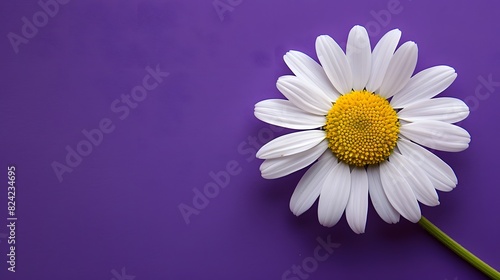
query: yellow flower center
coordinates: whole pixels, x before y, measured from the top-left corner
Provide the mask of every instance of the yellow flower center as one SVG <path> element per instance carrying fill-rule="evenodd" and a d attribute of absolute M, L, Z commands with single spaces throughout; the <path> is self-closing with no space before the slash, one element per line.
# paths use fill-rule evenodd
<path fill-rule="evenodd" d="M 399 130 L 399 122 L 396 111 L 394 110 L 386 99 L 376 94 L 364 90 L 362 91 L 353 91 L 338 98 L 326 116 L 326 124 L 325 129 L 329 143 L 329 147 L 336 157 L 349 165 L 362 166 L 379 163 L 387 159 L 392 152 L 397 142 Z"/>

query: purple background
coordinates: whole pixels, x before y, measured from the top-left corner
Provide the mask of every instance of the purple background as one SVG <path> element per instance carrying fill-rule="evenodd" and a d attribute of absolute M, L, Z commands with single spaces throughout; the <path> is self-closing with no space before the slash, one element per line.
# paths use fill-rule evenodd
<path fill-rule="evenodd" d="M 259 147 L 271 138 L 269 126 L 253 117 L 253 105 L 260 100 L 281 97 L 275 86 L 277 77 L 290 73 L 281 57 L 287 50 L 296 49 L 314 56 L 314 39 L 321 34 L 329 34 L 344 46 L 350 28 L 356 24 L 367 25 L 373 43 L 391 28 L 403 30 L 402 42 L 412 40 L 420 46 L 417 71 L 439 64 L 452 65 L 459 74 L 453 85 L 441 95 L 462 98 L 471 108 L 471 115 L 460 124 L 472 134 L 471 148 L 461 153 L 437 153 L 458 173 L 459 185 L 452 193 L 440 193 L 441 206 L 433 208 L 422 206 L 423 214 L 459 242 L 496 268 L 500 268 L 498 158 L 500 86 L 488 88 L 481 84 L 480 78 L 500 81 L 499 1 L 474 1 L 345 1 L 263 0 L 227 1 L 234 6 L 219 17 L 212 0 L 124 1 L 71 1 L 60 8 L 27 44 L 20 44 L 17 55 L 7 37 L 9 31 L 21 35 L 22 17 L 30 19 L 42 8 L 34 1 L 2 1 L 0 9 L 0 63 L 2 71 L 0 82 L 0 179 L 0 279 L 133 279 L 281 279 L 286 271 L 313 256 L 320 237 L 341 245 L 306 276 L 312 279 L 482 279 L 482 275 L 433 239 L 417 225 L 404 220 L 394 226 L 382 222 L 370 204 L 366 233 L 358 236 L 350 230 L 344 217 L 334 228 L 323 228 L 317 221 L 317 205 L 297 219 L 289 210 L 288 203 L 294 188 L 304 171 L 276 180 L 262 180 L 258 168 L 261 161 L 253 158 L 252 138 Z M 115 127 L 88 156 L 59 182 L 51 166 L 54 161 L 65 163 L 66 145 L 74 147 L 85 138 L 81 131 L 95 129 L 103 118 L 109 118 Z M 7 202 L 6 167 L 10 163 L 17 167 L 17 222 L 16 273 L 7 272 L 6 215 Z M 178 208 L 181 203 L 193 206 L 194 189 L 201 190 L 213 180 L 208 174 L 226 169 L 226 165 L 237 162 L 239 173 L 197 214 L 191 216 L 187 225 Z M 171 74 L 122 120 L 110 108 L 112 103 L 142 83 L 147 65 Z M 272 132 L 273 138 L 288 131 Z"/>

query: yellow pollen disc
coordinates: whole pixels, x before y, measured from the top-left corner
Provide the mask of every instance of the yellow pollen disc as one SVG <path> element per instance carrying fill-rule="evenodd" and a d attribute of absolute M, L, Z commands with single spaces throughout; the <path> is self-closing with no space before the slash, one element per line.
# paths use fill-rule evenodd
<path fill-rule="evenodd" d="M 325 129 L 329 143 L 329 147 L 336 157 L 349 165 L 362 166 L 379 163 L 387 159 L 392 152 L 397 142 L 399 130 L 399 121 L 396 112 L 385 98 L 364 90 L 362 91 L 353 91 L 338 98 L 326 116 L 326 124 Z"/>

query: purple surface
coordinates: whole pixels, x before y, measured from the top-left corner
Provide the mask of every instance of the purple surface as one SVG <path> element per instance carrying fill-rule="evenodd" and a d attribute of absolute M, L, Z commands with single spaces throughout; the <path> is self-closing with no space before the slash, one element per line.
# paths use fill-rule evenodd
<path fill-rule="evenodd" d="M 317 222 L 317 205 L 300 217 L 295 217 L 288 209 L 289 198 L 303 171 L 278 180 L 262 180 L 258 169 L 260 161 L 253 158 L 254 148 L 287 131 L 272 130 L 253 116 L 253 105 L 260 100 L 281 97 L 275 86 L 277 77 L 290 73 L 281 58 L 287 50 L 296 49 L 314 56 L 314 39 L 321 34 L 327 34 L 344 43 L 350 28 L 357 23 L 367 26 L 373 42 L 390 29 L 399 28 L 403 31 L 402 41 L 413 40 L 420 46 L 417 71 L 439 64 L 450 65 L 458 71 L 458 79 L 441 95 L 462 98 L 471 108 L 471 115 L 460 124 L 472 134 L 471 148 L 461 153 L 438 153 L 458 173 L 459 185 L 452 193 L 440 193 L 441 206 L 433 208 L 422 206 L 423 214 L 462 244 L 496 268 L 500 268 L 500 233 L 497 174 L 500 104 L 500 44 L 499 1 L 379 1 L 301 1 L 297 0 L 109 1 L 69 1 L 52 8 L 53 17 L 45 18 L 38 12 L 39 31 L 15 48 L 8 39 L 9 31 L 22 36 L 23 16 L 30 20 L 41 8 L 36 0 L 26 1 L 2 1 L 0 12 L 0 62 L 2 69 L 0 84 L 0 162 L 2 187 L 0 191 L 0 279 L 129 279 L 437 279 L 483 279 L 480 274 L 424 232 L 420 227 L 405 220 L 395 225 L 384 224 L 370 204 L 366 234 L 356 235 L 350 230 L 344 217 L 334 228 L 324 228 Z M 16 273 L 7 272 L 7 165 L 16 165 Z M 96 129 L 107 118 L 110 126 L 89 153 L 59 180 L 52 167 L 53 161 L 66 165 L 67 145 L 73 149 L 86 138 L 82 131 Z M 224 177 L 230 171 L 228 184 L 212 195 L 196 214 L 190 215 L 188 225 L 178 209 L 181 204 L 192 207 L 196 192 L 215 182 L 211 173 Z M 143 96 L 138 88 L 148 74 L 148 66 L 171 74 Z M 140 100 L 132 109 L 120 99 L 134 90 Z M 302 274 L 286 273 L 295 266 L 301 266 Z M 317 247 L 329 240 L 333 244 L 328 250 Z M 483 86 L 488 79 L 495 81 L 493 85 Z"/>

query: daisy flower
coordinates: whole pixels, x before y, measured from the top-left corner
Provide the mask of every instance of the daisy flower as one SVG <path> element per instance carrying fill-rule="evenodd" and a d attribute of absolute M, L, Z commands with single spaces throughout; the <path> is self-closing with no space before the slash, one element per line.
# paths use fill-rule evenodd
<path fill-rule="evenodd" d="M 451 191 L 457 184 L 457 178 L 451 167 L 424 147 L 447 152 L 458 152 L 467 148 L 470 141 L 470 135 L 465 129 L 453 124 L 469 116 L 469 108 L 462 100 L 449 97 L 433 98 L 451 85 L 457 75 L 454 69 L 448 66 L 437 66 L 426 69 L 412 76 L 416 66 L 418 50 L 414 42 L 406 42 L 397 48 L 402 32 L 396 29 L 385 34 L 372 50 L 366 29 L 361 26 L 354 26 L 349 33 L 345 53 L 331 37 L 323 34 L 317 38 L 315 46 L 320 64 L 306 54 L 296 51 L 289 51 L 284 57 L 285 62 L 294 74 L 280 77 L 277 82 L 277 88 L 287 99 L 270 99 L 259 102 L 255 105 L 255 117 L 270 124 L 300 131 L 281 136 L 261 147 L 256 156 L 264 161 L 260 168 L 263 177 L 269 179 L 282 177 L 311 165 L 297 185 L 290 200 L 290 209 L 297 217 L 309 209 L 319 197 L 318 218 L 321 224 L 328 227 L 334 226 L 345 213 L 348 224 L 355 233 L 365 232 L 369 198 L 380 217 L 388 223 L 397 223 L 401 216 L 415 224 L 422 218 L 419 203 L 433 207 L 439 204 L 437 191 Z"/>

